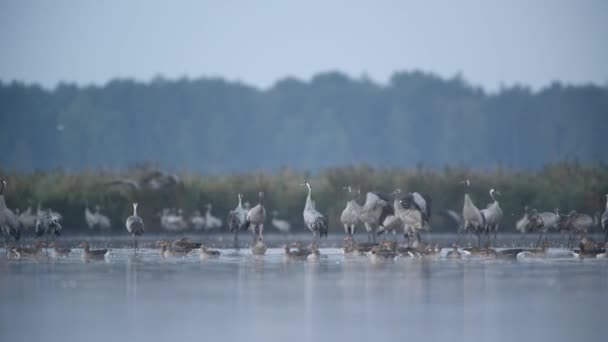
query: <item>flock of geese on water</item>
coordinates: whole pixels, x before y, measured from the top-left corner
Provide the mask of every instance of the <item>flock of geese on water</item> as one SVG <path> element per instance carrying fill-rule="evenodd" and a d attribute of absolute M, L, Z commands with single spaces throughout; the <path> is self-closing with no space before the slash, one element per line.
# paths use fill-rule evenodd
<path fill-rule="evenodd" d="M 400 188 L 389 194 L 368 191 L 364 204 L 360 205 L 356 200 L 360 192 L 347 185 L 349 197 L 340 218 L 346 235 L 343 248 L 345 255 L 368 255 L 374 260 L 393 259 L 400 256 L 415 258 L 440 254 L 441 247 L 422 241 L 421 232 L 430 231 L 431 200 L 417 192 L 403 193 Z M 444 256 L 451 259 L 469 255 L 493 258 L 500 257 L 547 257 L 548 241 L 542 239 L 549 230 L 568 232 L 569 253 L 578 257 L 607 258 L 606 245 L 608 238 L 608 197 L 605 211 L 599 220 L 605 234 L 605 243 L 596 242 L 587 236 L 588 230 L 598 223 L 598 218 L 572 211 L 566 215 L 561 215 L 557 209 L 553 212 L 539 212 L 535 209 L 526 208 L 523 217 L 516 223 L 516 228 L 523 233 L 538 232 L 539 237 L 535 248 L 528 249 L 520 248 L 497 250 L 490 247 L 491 234 L 496 236 L 504 213 L 497 198 L 501 194 L 493 188 L 488 192 L 492 201 L 484 208 L 480 209 L 475 205 L 468 192 L 471 183 L 465 179 L 464 203 L 461 214 L 449 210 L 444 213 L 458 224 L 459 239 Z M 5 249 L 8 256 L 13 258 L 34 257 L 42 256 L 42 247 L 51 248 L 51 257 L 64 257 L 70 255 L 71 249 L 57 246 L 57 237 L 61 232 L 61 215 L 50 210 L 43 211 L 39 209 L 34 223 L 36 236 L 46 236 L 46 243 L 38 240 L 30 247 L 19 247 L 9 244 L 9 239 L 19 240 L 23 224 L 5 204 L 4 192 L 7 182 L 3 179 L 0 186 L 0 228 L 5 239 Z M 266 219 L 266 209 L 263 202 L 264 193 L 259 191 L 257 204 L 250 208 L 244 207 L 242 194 L 237 194 L 238 205 L 228 213 L 227 224 L 234 237 L 234 250 L 240 250 L 239 233 L 247 229 L 253 234 L 252 255 L 264 255 L 267 249 L 263 236 Z M 304 182 L 307 192 L 303 213 L 303 221 L 314 237 L 309 245 L 299 242 L 291 242 L 284 246 L 286 257 L 294 259 L 308 259 L 320 257 L 319 239 L 328 235 L 328 222 L 325 216 L 317 210 L 310 183 Z M 220 251 L 210 249 L 203 243 L 185 238 L 171 242 L 162 240 L 156 242 L 162 257 L 166 258 L 190 255 L 195 252 L 205 259 L 220 256 Z M 138 237 L 143 235 L 145 231 L 143 219 L 137 214 L 138 203 L 133 203 L 133 214 L 126 219 L 125 227 L 133 242 L 134 254 L 138 253 Z M 107 258 L 111 252 L 107 249 L 91 249 L 87 241 L 79 245 L 83 250 L 82 257 L 87 260 Z M 88 226 L 109 225 L 109 220 L 99 212 L 99 206 L 93 213 L 86 207 L 85 216 Z M 202 220 L 195 221 L 203 227 L 207 225 L 221 226 L 223 222 L 211 215 L 211 205 L 207 205 L 206 217 L 199 215 Z M 401 245 L 395 239 L 376 242 L 376 235 L 392 232 L 394 238 L 398 231 L 402 231 L 407 242 Z M 458 248 L 461 237 L 469 233 L 477 235 L 478 247 Z M 355 229 L 363 225 L 368 234 L 368 242 L 357 242 L 354 238 Z M 578 249 L 570 249 L 573 238 L 579 239 Z M 170 213 L 164 211 L 161 215 L 161 223 L 168 218 Z M 482 248 L 481 238 L 484 233 L 488 240 Z M 54 242 L 48 243 L 49 236 L 54 237 Z"/>

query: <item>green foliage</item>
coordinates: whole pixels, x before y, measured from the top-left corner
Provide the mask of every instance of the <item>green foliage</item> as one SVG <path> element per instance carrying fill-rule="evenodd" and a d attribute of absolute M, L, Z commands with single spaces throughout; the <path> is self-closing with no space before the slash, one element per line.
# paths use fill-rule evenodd
<path fill-rule="evenodd" d="M 363 79 L 352 79 L 338 71 L 316 75 L 309 83 L 289 78 L 278 82 L 270 89 L 262 90 L 217 79 L 182 79 L 170 81 L 159 78 L 147 83 L 116 79 L 102 87 L 83 87 L 62 85 L 51 91 L 18 83 L 0 84 L 0 167 L 18 170 L 47 169 L 57 167 L 71 170 L 100 167 L 125 167 L 141 161 L 152 160 L 169 169 L 184 169 L 208 172 L 227 172 L 251 170 L 276 170 L 284 166 L 299 169 L 314 170 L 339 165 L 356 165 L 367 163 L 376 167 L 399 167 L 459 165 L 470 167 L 503 167 L 517 168 L 538 167 L 561 160 L 608 161 L 608 151 L 602 142 L 608 129 L 608 89 L 596 86 L 562 86 L 558 82 L 535 93 L 523 87 L 504 88 L 495 94 L 486 94 L 458 77 L 447 79 L 419 72 L 398 72 L 385 87 Z"/>
<path fill-rule="evenodd" d="M 258 191 L 264 191 L 267 211 L 276 209 L 293 223 L 296 229 L 303 230 L 302 213 L 307 190 L 299 184 L 309 178 L 313 187 L 313 196 L 320 211 L 329 217 L 330 233 L 339 234 L 343 232 L 338 219 L 348 197 L 342 188 L 347 185 L 361 189 L 361 203 L 367 191 L 391 192 L 398 187 L 405 191 L 417 191 L 432 198 L 432 231 L 454 231 L 454 227 L 444 221 L 440 212 L 447 209 L 461 212 L 464 188 L 461 181 L 467 178 L 472 182 L 471 195 L 478 208 L 490 203 L 489 188 L 495 188 L 503 194 L 499 199 L 505 215 L 502 231 L 514 232 L 514 223 L 521 215 L 525 204 L 543 211 L 558 208 L 564 213 L 572 209 L 591 214 L 604 211 L 604 196 L 608 191 L 608 168 L 602 164 L 583 165 L 571 162 L 562 162 L 549 165 L 539 170 L 518 171 L 502 168 L 487 171 L 476 171 L 459 167 L 447 167 L 440 171 L 421 167 L 416 169 L 379 169 L 363 165 L 325 169 L 312 176 L 305 172 L 285 168 L 275 172 L 254 171 L 227 175 L 204 175 L 188 172 L 181 172 L 179 184 L 159 190 L 142 189 L 136 190 L 122 186 L 108 186 L 111 181 L 127 177 L 137 179 L 151 168 L 148 164 L 123 171 L 102 170 L 73 172 L 58 170 L 28 173 L 0 170 L 0 176 L 8 181 L 5 196 L 8 206 L 14 208 L 36 207 L 37 203 L 63 213 L 65 230 L 74 233 L 88 232 L 84 221 L 84 209 L 87 202 L 91 208 L 98 203 L 111 218 L 114 231 L 119 233 L 124 231 L 124 221 L 131 213 L 130 202 L 140 202 L 139 210 L 147 225 L 147 230 L 153 232 L 160 230 L 158 213 L 164 208 L 182 208 L 187 216 L 197 209 L 202 210 L 207 203 L 213 203 L 215 215 L 225 218 L 229 210 L 236 206 L 236 193 L 243 193 L 246 201 L 256 204 Z"/>

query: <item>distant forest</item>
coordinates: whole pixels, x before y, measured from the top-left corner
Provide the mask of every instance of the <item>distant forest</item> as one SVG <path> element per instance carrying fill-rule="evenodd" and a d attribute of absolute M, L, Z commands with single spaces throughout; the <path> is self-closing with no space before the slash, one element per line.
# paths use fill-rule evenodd
<path fill-rule="evenodd" d="M 381 85 L 364 78 L 354 79 L 336 71 L 317 75 L 309 82 L 287 77 L 266 90 L 213 78 L 168 80 L 161 78 L 145 83 L 128 80 L 115 80 L 103 86 L 80 87 L 64 83 L 51 90 L 19 83 L 0 83 L 0 164 L 4 169 L 23 170 L 58 168 L 78 170 L 97 167 L 122 168 L 143 161 L 152 161 L 164 168 L 216 173 L 255 170 L 275 170 L 285 167 L 312 171 L 331 166 L 367 164 L 376 167 L 442 167 L 446 165 L 480 168 L 500 166 L 512 168 L 535 168 L 558 160 L 608 161 L 605 137 L 608 130 L 608 88 L 597 86 L 570 86 L 554 83 L 536 92 L 522 86 L 505 88 L 495 93 L 488 93 L 469 84 L 459 76 L 447 79 L 420 72 L 396 72 L 387 84 Z"/>

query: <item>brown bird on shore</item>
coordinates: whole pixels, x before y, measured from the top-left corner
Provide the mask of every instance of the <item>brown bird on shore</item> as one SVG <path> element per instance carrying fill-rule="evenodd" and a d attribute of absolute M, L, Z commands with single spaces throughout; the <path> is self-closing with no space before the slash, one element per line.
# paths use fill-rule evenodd
<path fill-rule="evenodd" d="M 91 250 L 90 247 L 89 243 L 85 241 L 81 243 L 79 247 L 83 248 L 83 252 L 82 257 L 85 260 L 102 260 L 106 257 L 110 257 L 110 251 L 107 249 L 101 249 Z"/>

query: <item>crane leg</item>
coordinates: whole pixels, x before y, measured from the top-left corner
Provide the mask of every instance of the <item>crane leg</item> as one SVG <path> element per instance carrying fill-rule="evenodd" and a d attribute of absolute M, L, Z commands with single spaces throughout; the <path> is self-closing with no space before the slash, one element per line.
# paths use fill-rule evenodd
<path fill-rule="evenodd" d="M 479 232 L 477 232 L 478 243 L 478 247 L 481 248 L 481 233 Z"/>
<path fill-rule="evenodd" d="M 544 231 L 541 231 L 539 235 L 539 237 L 535 246 L 535 248 L 539 248 L 538 247 L 544 235 Z"/>
<path fill-rule="evenodd" d="M 46 240 L 45 250 L 47 258 L 49 256 L 48 251 L 48 232 L 45 236 Z"/>
<path fill-rule="evenodd" d="M 239 250 L 239 246 L 238 237 L 239 229 L 237 228 L 238 229 L 235 229 L 234 244 L 234 248 L 237 252 Z"/>
<path fill-rule="evenodd" d="M 497 225 L 494 229 L 494 246 L 496 246 L 497 239 L 497 235 L 498 227 Z"/>
<path fill-rule="evenodd" d="M 608 242 L 608 229 L 606 230 L 605 231 L 605 238 L 604 242 Z"/>

